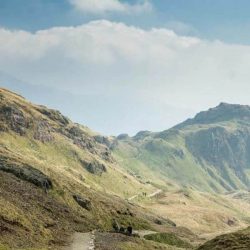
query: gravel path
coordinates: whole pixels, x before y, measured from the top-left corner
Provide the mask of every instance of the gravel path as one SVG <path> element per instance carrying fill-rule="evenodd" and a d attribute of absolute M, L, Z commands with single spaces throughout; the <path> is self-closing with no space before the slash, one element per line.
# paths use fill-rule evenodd
<path fill-rule="evenodd" d="M 72 240 L 72 244 L 68 247 L 64 248 L 64 250 L 94 250 L 95 248 L 94 242 L 95 236 L 94 232 L 90 232 L 88 233 L 75 233 L 73 236 Z"/>

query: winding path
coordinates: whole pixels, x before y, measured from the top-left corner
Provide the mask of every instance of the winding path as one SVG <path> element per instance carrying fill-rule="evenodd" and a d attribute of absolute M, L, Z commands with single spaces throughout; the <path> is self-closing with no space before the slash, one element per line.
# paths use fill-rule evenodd
<path fill-rule="evenodd" d="M 157 195 L 163 192 L 163 190 L 159 189 L 154 192 L 146 196 L 149 198 L 152 198 Z M 133 196 L 129 198 L 128 197 L 128 201 L 131 201 L 139 196 L 139 194 L 137 194 Z"/>

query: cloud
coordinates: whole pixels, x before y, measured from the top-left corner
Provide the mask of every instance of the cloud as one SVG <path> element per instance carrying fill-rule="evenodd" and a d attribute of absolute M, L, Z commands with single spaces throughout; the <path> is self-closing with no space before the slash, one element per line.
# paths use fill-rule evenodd
<path fill-rule="evenodd" d="M 98 104 L 94 102 L 93 106 L 102 103 L 104 111 L 109 112 L 111 106 L 104 108 L 107 102 L 101 100 L 120 100 L 125 103 L 130 103 L 130 107 L 139 106 L 135 103 L 140 102 L 140 113 L 144 104 L 146 115 L 150 121 L 151 114 L 147 114 L 148 106 L 154 106 L 154 112 L 161 109 L 161 117 L 157 120 L 154 115 L 155 128 L 150 127 L 146 129 L 165 129 L 169 124 L 174 125 L 179 119 L 177 112 L 172 117 L 161 118 L 165 111 L 164 107 L 172 106 L 174 110 L 185 110 L 187 108 L 197 111 L 215 105 L 221 101 L 249 104 L 250 80 L 249 62 L 250 58 L 250 47 L 237 44 L 227 44 L 220 41 L 207 41 L 197 37 L 181 36 L 166 28 L 155 28 L 148 30 L 104 20 L 100 20 L 73 27 L 57 27 L 32 33 L 20 30 L 14 31 L 0 28 L 0 69 L 21 80 L 38 85 L 47 85 L 73 93 L 91 96 L 98 96 Z M 125 109 L 125 105 L 121 105 L 123 110 L 114 110 L 113 114 L 120 112 L 127 118 L 126 122 L 137 119 L 135 113 Z M 133 131 L 145 127 L 145 118 L 143 123 L 133 127 Z M 166 107 L 166 113 L 172 113 Z M 114 104 L 113 110 L 118 106 Z"/>
<path fill-rule="evenodd" d="M 132 13 L 140 13 L 147 12 L 152 10 L 152 6 L 150 2 L 146 0 L 135 3 L 137 4 L 122 3 L 121 1 L 117 0 L 69 0 L 72 5 L 79 11 L 86 13 L 88 13 L 100 15 L 113 12 L 117 12 L 129 14 Z"/>

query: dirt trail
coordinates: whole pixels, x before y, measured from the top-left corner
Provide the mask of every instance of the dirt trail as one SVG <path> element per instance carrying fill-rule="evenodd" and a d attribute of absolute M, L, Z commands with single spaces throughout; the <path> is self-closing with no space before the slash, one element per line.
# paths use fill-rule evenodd
<path fill-rule="evenodd" d="M 64 250 L 93 250 L 95 249 L 94 242 L 95 237 L 94 232 L 90 232 L 88 233 L 75 233 L 73 236 L 72 240 L 72 244 L 69 246 L 63 249 Z"/>
<path fill-rule="evenodd" d="M 146 196 L 149 198 L 152 198 L 157 195 L 163 192 L 161 189 L 159 189 L 154 192 Z M 139 196 L 139 194 L 133 196 L 127 199 L 130 201 L 131 201 Z"/>
<path fill-rule="evenodd" d="M 154 234 L 158 233 L 156 231 L 146 230 L 134 230 L 134 233 L 137 234 L 142 238 L 147 235 Z"/>
<path fill-rule="evenodd" d="M 161 189 L 159 189 L 153 193 L 148 195 L 147 197 L 151 198 L 163 192 Z"/>

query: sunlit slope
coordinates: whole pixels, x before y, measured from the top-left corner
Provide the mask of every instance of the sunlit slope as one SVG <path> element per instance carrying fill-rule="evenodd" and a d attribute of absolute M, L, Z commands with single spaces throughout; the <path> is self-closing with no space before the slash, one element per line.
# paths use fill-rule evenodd
<path fill-rule="evenodd" d="M 140 190 L 147 187 L 122 171 L 112 156 L 109 147 L 112 143 L 112 138 L 104 137 L 81 125 L 72 122 L 58 111 L 51 110 L 43 106 L 35 105 L 30 103 L 23 98 L 6 90 L 0 89 L 0 129 L 1 133 L 0 142 L 1 146 L 8 149 L 10 153 L 22 158 L 22 160 L 43 170 L 62 174 L 79 182 L 86 186 L 127 197 L 134 194 Z"/>
<path fill-rule="evenodd" d="M 250 106 L 232 105 L 223 103 L 218 106 L 208 111 L 199 113 L 194 119 L 190 119 L 179 125 L 171 129 L 159 133 L 141 132 L 132 138 L 124 135 L 117 138 L 117 143 L 113 150 L 115 158 L 126 168 L 147 181 L 152 181 L 160 184 L 172 182 L 177 183 L 182 186 L 191 186 L 201 191 L 223 192 L 238 189 L 248 189 L 250 185 L 249 179 L 250 159 Z"/>
<path fill-rule="evenodd" d="M 95 228 L 110 230 L 112 226 L 112 220 L 116 219 L 119 223 L 131 224 L 136 228 L 144 228 L 153 229 L 157 217 L 144 209 L 130 204 L 123 198 L 128 198 L 141 192 L 154 192 L 157 188 L 142 183 L 122 169 L 112 156 L 110 150 L 112 143 L 112 138 L 104 137 L 83 126 L 74 123 L 57 111 L 49 109 L 43 106 L 35 105 L 29 102 L 22 97 L 7 90 L 0 89 L 0 227 L 0 245 L 9 246 L 13 249 L 27 249 L 33 247 L 42 249 L 50 246 L 53 250 L 58 245 L 64 244 L 73 231 L 89 231 Z M 169 223 L 162 218 L 163 223 Z"/>

